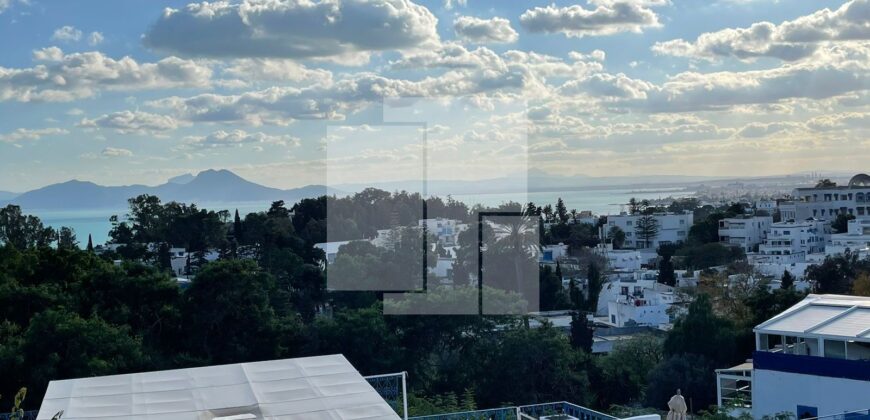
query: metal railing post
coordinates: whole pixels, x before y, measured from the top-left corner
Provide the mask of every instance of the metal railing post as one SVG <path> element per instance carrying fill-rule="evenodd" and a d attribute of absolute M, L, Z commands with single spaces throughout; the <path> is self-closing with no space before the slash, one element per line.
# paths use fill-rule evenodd
<path fill-rule="evenodd" d="M 402 375 L 402 382 L 403 404 L 403 410 L 404 420 L 408 420 L 408 399 L 406 381 L 407 376 L 407 372 L 403 370 Z"/>

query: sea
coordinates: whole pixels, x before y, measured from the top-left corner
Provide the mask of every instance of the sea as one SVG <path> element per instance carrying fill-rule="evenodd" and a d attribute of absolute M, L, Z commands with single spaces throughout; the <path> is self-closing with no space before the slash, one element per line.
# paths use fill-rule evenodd
<path fill-rule="evenodd" d="M 682 188 L 620 188 L 571 189 L 570 191 L 530 192 L 521 194 L 503 193 L 492 193 L 468 195 L 455 195 L 451 197 L 470 206 L 477 204 L 492 207 L 511 201 L 524 203 L 530 201 L 539 206 L 548 204 L 555 205 L 558 198 L 562 198 L 567 208 L 579 211 L 589 210 L 594 214 L 613 214 L 626 210 L 626 204 L 630 198 L 656 200 L 670 197 L 677 198 L 693 196 L 695 192 Z M 86 243 L 90 234 L 95 245 L 107 242 L 112 225 L 110 219 L 112 215 L 117 215 L 122 221 L 128 210 L 124 208 L 69 210 L 47 210 L 22 208 L 23 212 L 39 217 L 45 225 L 55 228 L 68 227 L 73 229 L 82 248 Z M 250 213 L 266 211 L 272 202 L 211 202 L 197 203 L 198 207 L 216 211 L 221 210 L 238 211 L 242 217 Z"/>

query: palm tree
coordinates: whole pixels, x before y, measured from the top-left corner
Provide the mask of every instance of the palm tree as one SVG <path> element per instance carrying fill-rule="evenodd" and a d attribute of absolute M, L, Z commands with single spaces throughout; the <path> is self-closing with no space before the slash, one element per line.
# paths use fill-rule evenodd
<path fill-rule="evenodd" d="M 522 292 L 525 276 L 522 269 L 524 264 L 531 260 L 536 260 L 540 251 L 540 241 L 537 221 L 526 213 L 521 216 L 508 216 L 500 217 L 496 220 L 487 220 L 487 225 L 491 228 L 493 240 L 491 249 L 496 255 L 509 256 L 513 263 L 516 277 L 515 282 L 517 292 Z"/>

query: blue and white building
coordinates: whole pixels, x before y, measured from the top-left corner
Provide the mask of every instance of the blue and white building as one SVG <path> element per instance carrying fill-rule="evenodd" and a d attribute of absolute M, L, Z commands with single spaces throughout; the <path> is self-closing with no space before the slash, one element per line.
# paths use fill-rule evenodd
<path fill-rule="evenodd" d="M 749 411 L 754 418 L 781 413 L 791 413 L 797 418 L 811 418 L 835 415 L 845 415 L 839 418 L 868 419 L 870 406 L 870 297 L 835 295 L 811 295 L 797 304 L 755 328 L 756 348 L 751 363 L 717 371 L 720 405 Z"/>

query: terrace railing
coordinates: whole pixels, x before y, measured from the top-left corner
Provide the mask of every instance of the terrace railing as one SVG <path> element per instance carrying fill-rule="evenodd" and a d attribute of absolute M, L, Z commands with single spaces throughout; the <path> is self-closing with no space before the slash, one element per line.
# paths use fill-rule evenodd
<path fill-rule="evenodd" d="M 563 414 L 582 420 L 614 420 L 618 418 L 564 401 L 548 403 L 480 410 L 422 416 L 410 417 L 409 420 L 527 420 L 531 419 L 536 420 L 542 417 Z"/>

